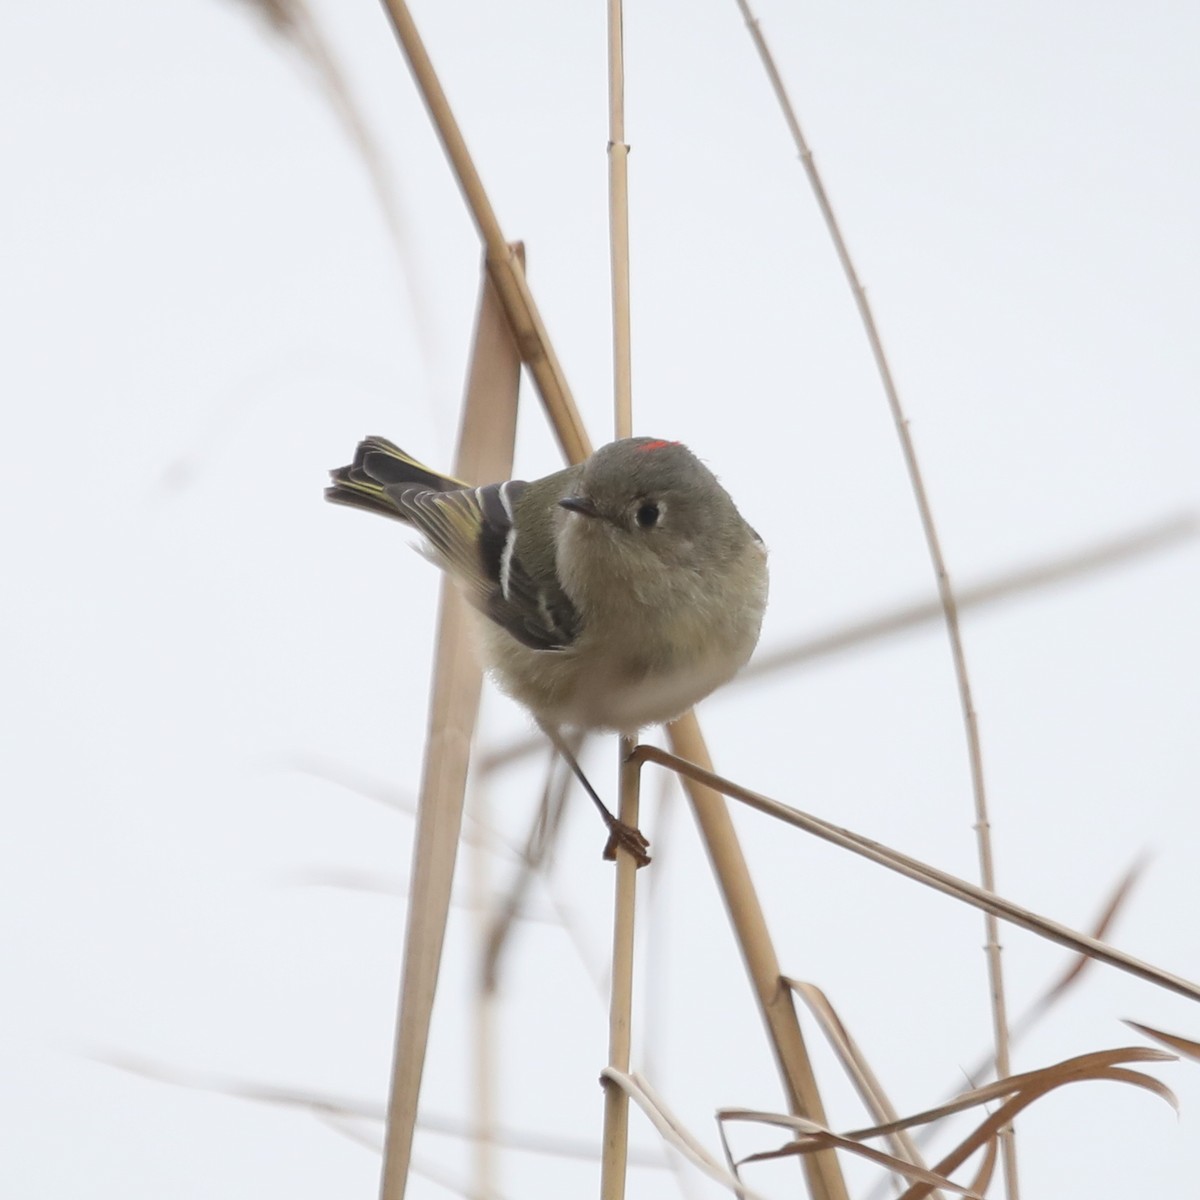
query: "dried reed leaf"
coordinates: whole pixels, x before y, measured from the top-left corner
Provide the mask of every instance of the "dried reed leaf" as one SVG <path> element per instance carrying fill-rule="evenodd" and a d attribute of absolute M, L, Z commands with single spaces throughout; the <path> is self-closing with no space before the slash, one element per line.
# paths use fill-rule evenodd
<path fill-rule="evenodd" d="M 906 1178 L 927 1183 L 934 1187 L 979 1199 L 979 1194 L 944 1177 L 908 1161 L 864 1145 L 805 1119 L 766 1112 L 736 1108 L 720 1109 L 717 1114 L 718 1122 L 735 1121 L 753 1122 L 788 1128 L 803 1136 L 803 1140 L 791 1142 L 775 1150 L 755 1153 L 738 1160 L 738 1165 L 808 1154 L 818 1148 L 836 1148 L 852 1153 L 883 1166 Z"/>
<path fill-rule="evenodd" d="M 980 1165 L 970 1185 L 972 1191 L 980 1195 L 985 1195 L 995 1171 L 996 1165 L 999 1159 L 999 1143 L 997 1138 L 989 1138 L 984 1145 L 984 1151 Z"/>
<path fill-rule="evenodd" d="M 1070 1061 L 1028 1074 L 1043 1077 L 1028 1084 L 993 1113 L 953 1150 L 934 1166 L 940 1172 L 954 1170 L 979 1149 L 995 1139 L 1000 1130 L 1010 1125 L 1018 1114 L 1043 1095 L 1071 1082 L 1108 1080 L 1134 1085 L 1157 1094 L 1177 1109 L 1177 1102 L 1173 1094 L 1160 1082 L 1140 1073 L 1117 1067 L 1096 1066 L 1082 1070 L 1063 1073 L 1060 1069 L 1080 1060 Z M 931 1189 L 923 1183 L 916 1183 L 899 1200 L 921 1200 L 930 1194 Z M 1101 1055 L 1087 1055 L 1080 1059 L 1095 1059 Z"/>
<path fill-rule="evenodd" d="M 1103 939 L 1144 871 L 1148 859 L 1143 856 L 1133 863 L 1116 885 L 1093 925 L 1088 931 L 1089 936 L 1098 941 Z M 1080 977 L 1093 960 L 1087 955 L 1082 953 L 1070 963 L 1060 978 L 1051 984 L 1045 993 L 1022 1017 L 1022 1023 L 1036 1020 L 1044 1010 L 1052 1006 Z"/>
<path fill-rule="evenodd" d="M 648 744 L 640 744 L 632 757 L 637 762 L 654 762 L 755 809 L 961 901 L 989 912 L 1015 925 L 1193 1000 L 1200 1000 L 1200 986 L 1024 908 L 1004 898 L 865 837 L 784 804 L 718 776 L 709 769 Z"/>
<path fill-rule="evenodd" d="M 381 1194 L 383 1200 L 396 1200 L 404 1195 L 417 1113 L 417 1105 L 444 937 L 465 796 L 469 752 L 481 692 L 482 672 L 473 650 L 465 601 L 450 581 L 444 578 L 425 762 L 411 868 L 412 898 L 408 908 L 400 999 L 390 1087 Z M 520 365 L 516 347 L 490 277 L 484 274 L 455 471 L 463 480 L 502 479 L 511 474 Z"/>
<path fill-rule="evenodd" d="M 784 982 L 803 1000 L 818 1023 L 866 1107 L 876 1121 L 881 1123 L 897 1120 L 899 1115 L 890 1101 L 876 1076 L 823 990 L 815 985 L 785 977 Z M 924 1163 L 916 1142 L 905 1130 L 898 1130 L 889 1136 L 893 1141 L 893 1153 L 900 1159 L 923 1167 Z"/>
<path fill-rule="evenodd" d="M 1151 1092 L 1177 1108 L 1176 1097 L 1166 1085 L 1150 1076 L 1123 1067 L 1123 1063 L 1172 1061 L 1175 1056 L 1143 1047 L 1127 1047 L 1084 1054 L 975 1089 L 950 1102 L 901 1119 L 836 1135 L 803 1119 L 784 1114 L 727 1108 L 718 1114 L 720 1120 L 753 1121 L 788 1129 L 799 1135 L 797 1139 L 773 1151 L 762 1152 L 740 1160 L 744 1163 L 811 1153 L 814 1149 L 832 1144 L 848 1149 L 859 1142 L 938 1120 L 1007 1097 L 1002 1105 L 927 1172 L 889 1156 L 875 1159 L 918 1180 L 904 1195 L 904 1200 L 917 1200 L 938 1188 L 951 1187 L 958 1192 L 976 1192 L 950 1183 L 944 1178 L 977 1151 L 988 1146 L 1018 1114 L 1043 1095 L 1069 1083 L 1093 1081 L 1121 1082 Z M 985 1177 L 986 1160 L 976 1179 Z"/>
<path fill-rule="evenodd" d="M 964 1093 L 947 1102 L 896 1121 L 848 1132 L 844 1135 L 855 1140 L 882 1136 L 899 1128 L 910 1128 L 929 1123 L 1014 1094 L 1037 1094 L 1071 1081 L 1110 1078 L 1114 1071 L 1123 1071 L 1123 1064 L 1131 1062 L 1174 1062 L 1174 1055 L 1144 1047 L 1123 1047 L 1087 1053 L 1041 1068 L 1002 1079 Z M 1170 1089 L 1151 1077 L 1131 1072 L 1137 1078 L 1127 1081 L 1151 1091 L 1175 1107 L 1178 1103 Z"/>
<path fill-rule="evenodd" d="M 1200 1060 L 1200 1042 L 1161 1030 L 1126 1018 L 1124 1023 L 1146 1036 L 1159 1041 L 1168 1046 L 1182 1056 L 1195 1060 Z"/>
<path fill-rule="evenodd" d="M 762 1200 L 758 1193 L 746 1188 L 709 1153 L 702 1144 L 679 1120 L 639 1073 L 626 1073 L 607 1066 L 601 1073 L 602 1082 L 618 1088 L 638 1106 L 667 1143 L 707 1176 L 734 1191 L 745 1200 Z"/>

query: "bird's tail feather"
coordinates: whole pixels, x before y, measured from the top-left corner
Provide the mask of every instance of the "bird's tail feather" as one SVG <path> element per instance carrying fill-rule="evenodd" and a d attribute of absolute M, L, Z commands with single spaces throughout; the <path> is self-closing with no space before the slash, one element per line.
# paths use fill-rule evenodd
<path fill-rule="evenodd" d="M 330 472 L 332 483 L 325 491 L 325 498 L 333 503 L 359 508 L 402 521 L 409 519 L 389 497 L 389 491 L 411 487 L 417 490 L 451 491 L 469 487 L 467 483 L 431 470 L 386 439 L 374 435 L 365 439 L 357 447 L 353 463 Z"/>

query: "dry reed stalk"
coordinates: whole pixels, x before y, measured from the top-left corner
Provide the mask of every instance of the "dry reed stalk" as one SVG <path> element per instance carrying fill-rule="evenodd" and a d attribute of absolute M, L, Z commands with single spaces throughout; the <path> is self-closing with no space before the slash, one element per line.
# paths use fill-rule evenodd
<path fill-rule="evenodd" d="M 591 453 L 590 442 L 565 377 L 528 286 L 521 257 L 505 238 L 444 92 L 404 0 L 382 0 L 387 13 L 482 240 L 488 266 L 520 352 L 521 360 L 527 365 L 567 460 L 575 464 Z"/>
<path fill-rule="evenodd" d="M 747 0 L 736 0 L 780 106 L 854 298 L 886 396 L 900 443 L 934 571 L 949 638 L 966 737 L 975 813 L 975 824 L 981 883 L 986 890 L 995 890 L 995 876 L 978 724 L 960 631 L 957 606 L 908 424 L 866 292 L 859 279 L 812 154 L 770 50 Z M 997 1070 L 1002 1076 L 1010 1073 L 1007 1012 L 997 919 L 991 914 L 985 914 L 986 947 Z M 1001 1154 L 1008 1200 L 1019 1200 L 1019 1187 L 1013 1130 L 1001 1131 Z"/>
<path fill-rule="evenodd" d="M 478 709 L 482 676 L 469 633 L 465 601 L 448 579 L 443 581 L 433 690 L 411 874 L 412 899 L 408 907 L 399 1009 L 391 1078 L 381 1186 L 381 1200 L 399 1200 L 404 1194 L 410 1166 L 413 1133 L 463 812 L 470 745 Z M 468 480 L 502 479 L 511 474 L 521 362 L 504 313 L 489 275 L 483 272 L 479 308 L 455 469 L 456 476 Z"/>
<path fill-rule="evenodd" d="M 629 852 L 617 847 L 612 966 L 610 987 L 609 1068 L 626 1075 L 630 1070 L 637 862 Z M 628 1149 L 629 1096 L 625 1091 L 609 1083 L 604 1086 L 604 1131 L 600 1189 L 602 1200 L 624 1200 Z M 621 755 L 619 818 L 631 827 L 638 827 L 640 767 L 630 759 L 634 746 L 633 740 L 622 737 L 618 740 Z"/>
<path fill-rule="evenodd" d="M 868 1111 L 879 1124 L 898 1121 L 899 1115 L 872 1068 L 822 989 L 811 983 L 787 978 L 784 982 L 806 1003 Z M 891 1135 L 894 1156 L 922 1168 L 926 1167 L 916 1142 L 906 1130 L 898 1130 Z"/>
<path fill-rule="evenodd" d="M 643 743 L 633 752 L 633 761 L 657 763 L 715 792 L 737 800 L 758 811 L 775 818 L 1017 926 L 1187 998 L 1200 1002 L 1200 985 L 1117 950 L 1107 944 L 1022 907 L 994 893 L 845 828 L 813 816 L 716 775 L 710 768 Z"/>
<path fill-rule="evenodd" d="M 824 1109 L 790 991 L 786 986 L 753 882 L 727 807 L 714 786 L 698 774 L 680 771 L 728 912 L 771 1040 L 791 1112 L 822 1125 L 826 1124 Z M 802 1159 L 812 1200 L 848 1200 L 848 1192 L 834 1151 L 825 1149 Z M 668 726 L 669 739 L 680 758 L 707 765 L 711 775 L 711 762 L 694 712 L 690 712 Z M 632 761 L 659 760 L 653 747 L 641 746 L 633 753 Z"/>
<path fill-rule="evenodd" d="M 609 94 L 609 140 L 608 144 L 610 233 L 610 255 L 612 286 L 614 396 L 615 412 L 615 439 L 632 436 L 631 348 L 628 176 L 627 168 L 629 147 L 625 142 L 624 101 L 623 17 L 621 0 L 608 0 Z"/>
<path fill-rule="evenodd" d="M 494 990 L 484 984 L 482 977 L 472 996 L 472 1045 L 471 1066 L 473 1078 L 472 1097 L 474 1107 L 473 1124 L 478 1134 L 472 1141 L 471 1187 L 478 1197 L 490 1197 L 496 1194 L 497 1163 L 496 1144 L 497 1079 L 496 1048 L 496 998 Z M 489 921 L 487 910 L 491 894 L 491 867 L 489 852 L 482 846 L 473 843 L 468 852 L 470 899 L 475 916 L 474 924 L 477 944 L 486 944 Z M 476 785 L 472 790 L 470 808 L 484 825 L 488 823 L 487 789 Z"/>
<path fill-rule="evenodd" d="M 614 406 L 615 437 L 620 438 L 632 435 L 631 331 L 629 281 L 627 147 L 624 142 L 623 0 L 608 0 L 609 184 Z M 617 848 L 609 1026 L 609 1068 L 627 1074 L 630 1070 L 637 865 L 631 854 Z M 629 1114 L 628 1093 L 610 1083 L 604 1086 L 604 1128 L 600 1191 L 603 1200 L 624 1200 L 627 1169 Z M 640 771 L 628 759 L 633 747 L 632 739 L 618 738 L 619 818 L 632 829 L 638 826 Z"/>

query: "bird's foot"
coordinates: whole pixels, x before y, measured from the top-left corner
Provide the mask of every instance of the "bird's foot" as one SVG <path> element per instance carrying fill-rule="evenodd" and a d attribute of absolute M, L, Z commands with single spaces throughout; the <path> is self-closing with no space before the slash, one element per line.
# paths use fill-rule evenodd
<path fill-rule="evenodd" d="M 609 837 L 603 853 L 604 858 L 611 861 L 616 859 L 618 848 L 625 850 L 633 858 L 637 868 L 644 867 L 652 861 L 648 851 L 649 843 L 639 829 L 610 815 L 609 826 Z"/>

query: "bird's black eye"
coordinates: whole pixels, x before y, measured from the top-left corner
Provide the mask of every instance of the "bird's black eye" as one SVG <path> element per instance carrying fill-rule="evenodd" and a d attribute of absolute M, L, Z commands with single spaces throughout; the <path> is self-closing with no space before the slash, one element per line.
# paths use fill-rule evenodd
<path fill-rule="evenodd" d="M 648 529 L 652 527 L 658 522 L 660 515 L 660 510 L 658 505 L 652 502 L 645 502 L 638 508 L 635 519 L 640 527 Z"/>

